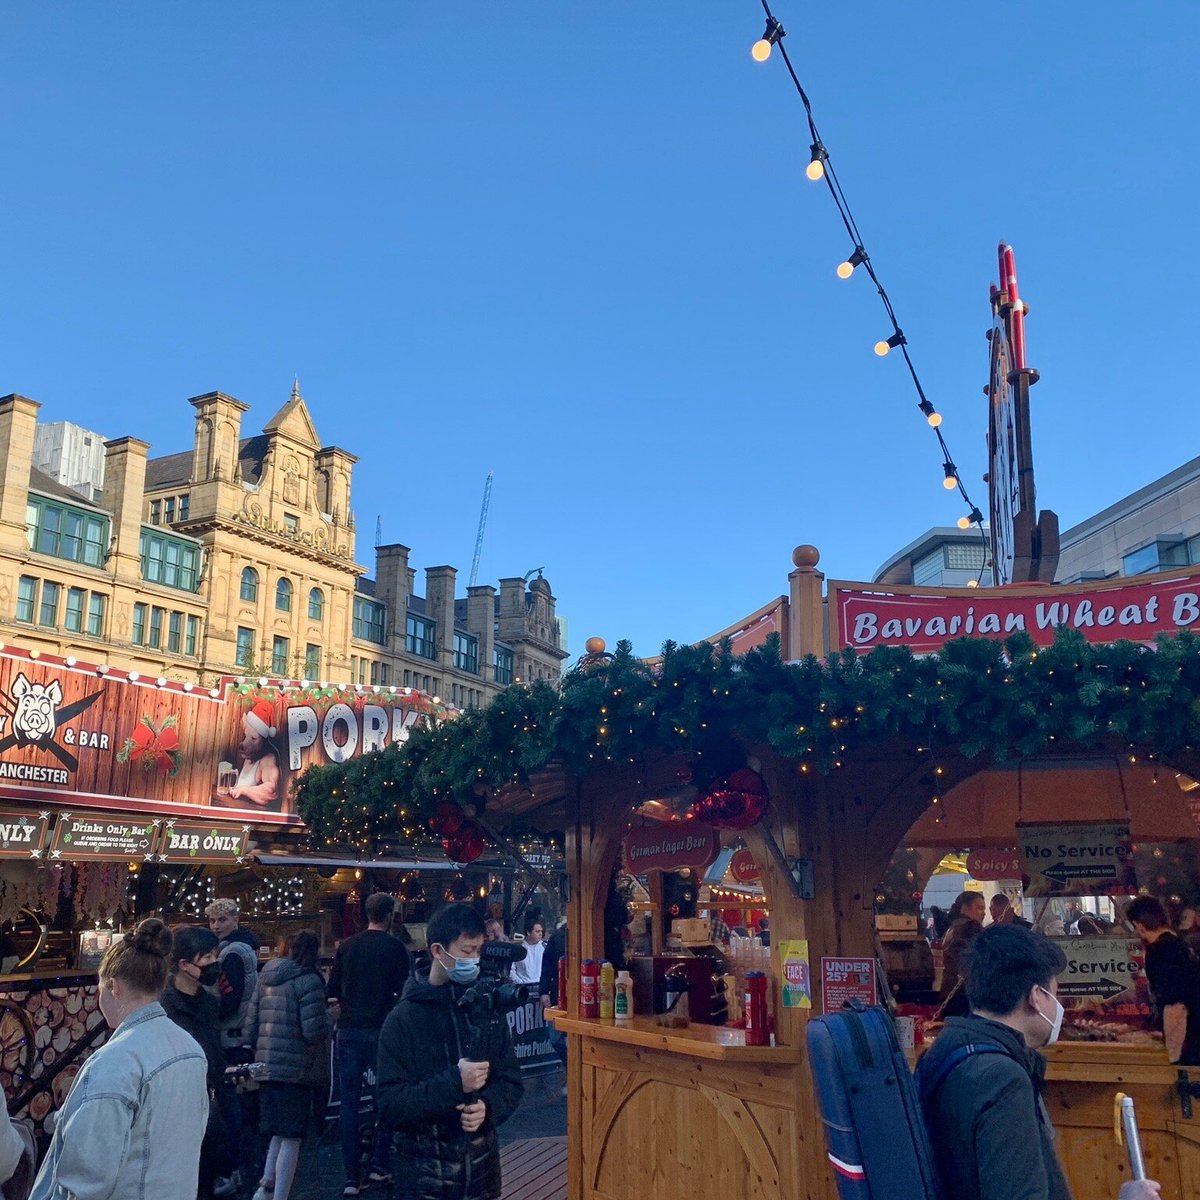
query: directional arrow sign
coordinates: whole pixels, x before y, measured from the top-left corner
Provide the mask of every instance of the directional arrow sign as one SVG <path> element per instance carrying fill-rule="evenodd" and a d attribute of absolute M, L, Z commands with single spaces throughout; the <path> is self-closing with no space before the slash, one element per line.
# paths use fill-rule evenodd
<path fill-rule="evenodd" d="M 1017 827 L 1023 871 L 1031 880 L 1024 894 L 1031 898 L 1056 895 L 1099 895 L 1132 894 L 1137 891 L 1133 868 L 1128 823 L 1104 822 L 1069 824 L 1023 824 Z"/>
<path fill-rule="evenodd" d="M 1093 998 L 1108 1000 L 1134 987 L 1140 971 L 1142 948 L 1137 938 L 1110 938 L 1067 937 L 1053 939 L 1067 959 L 1065 970 L 1058 977 L 1058 992 L 1061 997 L 1077 999 Z"/>
<path fill-rule="evenodd" d="M 1084 998 L 1099 997 L 1107 1000 L 1127 990 L 1130 984 L 1105 978 L 1088 982 L 1060 983 L 1058 989 L 1059 998 Z"/>

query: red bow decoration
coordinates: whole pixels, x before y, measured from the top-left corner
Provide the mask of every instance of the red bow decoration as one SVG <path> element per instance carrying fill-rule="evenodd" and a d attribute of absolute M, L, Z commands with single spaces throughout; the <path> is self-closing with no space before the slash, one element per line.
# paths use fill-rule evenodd
<path fill-rule="evenodd" d="M 177 717 L 168 715 L 158 727 L 148 716 L 144 715 L 117 755 L 118 762 L 129 762 L 147 772 L 155 771 L 172 778 L 178 772 L 178 757 L 180 742 L 177 730 Z"/>

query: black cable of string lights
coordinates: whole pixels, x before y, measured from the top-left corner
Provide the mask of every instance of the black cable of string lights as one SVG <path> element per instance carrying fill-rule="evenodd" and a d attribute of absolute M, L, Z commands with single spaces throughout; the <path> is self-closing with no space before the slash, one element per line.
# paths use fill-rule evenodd
<path fill-rule="evenodd" d="M 759 62 L 767 61 L 773 47 L 777 47 L 803 105 L 812 141 L 810 148 L 811 159 L 805 173 L 813 181 L 824 179 L 853 247 L 852 254 L 836 269 L 840 278 L 847 279 L 861 266 L 875 286 L 893 331 L 889 337 L 876 343 L 874 352 L 882 357 L 894 349 L 900 350 L 919 399 L 918 408 L 934 432 L 943 457 L 944 486 L 949 490 L 957 490 L 969 510 L 957 523 L 961 529 L 976 524 L 984 541 L 985 560 L 989 542 L 983 528 L 983 515 L 971 499 L 963 484 L 941 428 L 942 416 L 927 397 L 909 351 L 907 340 L 899 324 L 891 298 L 879 278 L 851 209 L 843 191 L 831 158 L 816 125 L 810 100 L 801 83 L 783 43 L 786 32 L 771 10 L 766 0 L 760 0 L 766 16 L 766 26 L 763 36 L 751 49 L 752 57 Z"/>

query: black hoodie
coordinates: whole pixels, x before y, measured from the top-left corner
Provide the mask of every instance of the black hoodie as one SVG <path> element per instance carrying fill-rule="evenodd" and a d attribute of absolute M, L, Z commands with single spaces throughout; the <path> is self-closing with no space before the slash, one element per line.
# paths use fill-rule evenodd
<path fill-rule="evenodd" d="M 465 1010 L 457 1003 L 469 989 L 453 983 L 431 985 L 426 972 L 410 978 L 402 997 L 383 1024 L 379 1042 L 376 1099 L 382 1127 L 396 1129 L 405 1170 L 396 1183 L 397 1195 L 405 1200 L 495 1200 L 500 1194 L 500 1172 L 496 1128 L 512 1114 L 521 1099 L 523 1087 L 505 1016 L 482 1021 L 477 1005 Z M 474 1099 L 463 1092 L 457 1061 L 462 1057 L 491 1063 L 486 1085 L 478 1095 L 488 1108 L 484 1125 L 474 1135 L 463 1132 L 458 1107 Z"/>
<path fill-rule="evenodd" d="M 1028 1047 L 1019 1033 L 1005 1025 L 979 1016 L 949 1017 L 932 1047 L 922 1058 L 918 1070 L 932 1146 L 948 1200 L 1071 1200 L 1070 1192 L 1055 1151 L 1055 1135 L 1041 1096 L 1045 1060 Z M 956 1066 L 930 1096 L 926 1091 L 952 1052 L 968 1044 L 1000 1046 L 1000 1052 L 977 1052 Z"/>

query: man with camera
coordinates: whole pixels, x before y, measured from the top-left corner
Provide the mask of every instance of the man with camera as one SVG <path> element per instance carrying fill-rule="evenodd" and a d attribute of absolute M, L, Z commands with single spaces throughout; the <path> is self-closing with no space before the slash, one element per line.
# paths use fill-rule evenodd
<path fill-rule="evenodd" d="M 498 1200 L 502 1189 L 496 1128 L 513 1113 L 523 1093 L 520 1073 L 511 1042 L 501 994 L 510 986 L 501 974 L 480 979 L 480 957 L 484 939 L 484 921 L 469 904 L 451 904 L 436 912 L 426 929 L 431 963 L 427 975 L 418 970 L 384 1024 L 379 1040 L 377 1102 L 382 1125 L 395 1129 L 404 1167 L 397 1180 L 396 1195 L 403 1200 Z"/>

